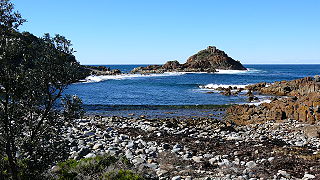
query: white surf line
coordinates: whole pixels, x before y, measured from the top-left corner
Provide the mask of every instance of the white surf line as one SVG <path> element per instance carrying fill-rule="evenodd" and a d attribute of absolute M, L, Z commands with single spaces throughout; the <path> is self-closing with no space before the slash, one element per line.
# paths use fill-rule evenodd
<path fill-rule="evenodd" d="M 84 82 L 88 83 L 99 82 L 109 80 L 120 80 L 125 79 L 138 78 L 151 77 L 155 77 L 172 76 L 176 76 L 186 74 L 182 72 L 164 72 L 166 73 L 158 74 L 128 74 L 110 75 L 104 75 L 98 76 L 92 75 L 87 77 L 83 80 L 81 81 Z"/>

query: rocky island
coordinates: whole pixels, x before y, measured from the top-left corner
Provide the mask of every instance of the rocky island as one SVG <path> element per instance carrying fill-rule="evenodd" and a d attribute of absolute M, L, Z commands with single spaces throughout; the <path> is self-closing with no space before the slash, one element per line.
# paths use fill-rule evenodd
<path fill-rule="evenodd" d="M 207 49 L 202 50 L 195 54 L 191 56 L 187 59 L 186 63 L 181 64 L 176 60 L 167 62 L 163 65 L 150 65 L 146 67 L 137 67 L 130 72 L 135 73 L 139 73 L 144 74 L 153 73 L 176 72 L 208 72 L 212 73 L 217 72 L 217 69 L 230 70 L 247 70 L 240 62 L 235 60 L 227 55 L 224 51 L 218 49 L 214 46 L 208 46 Z"/>
<path fill-rule="evenodd" d="M 108 75 L 117 75 L 123 73 L 118 69 L 112 69 L 108 67 L 102 66 L 94 66 L 86 65 L 82 65 L 82 68 L 84 72 L 85 72 L 87 76 L 93 75 L 97 76 Z"/>

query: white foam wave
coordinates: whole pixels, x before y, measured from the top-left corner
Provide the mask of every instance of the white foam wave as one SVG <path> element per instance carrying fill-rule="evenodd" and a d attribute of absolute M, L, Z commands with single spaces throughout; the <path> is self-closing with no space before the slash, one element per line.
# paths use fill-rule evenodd
<path fill-rule="evenodd" d="M 183 72 L 178 72 L 176 73 L 190 74 L 208 74 L 208 72 L 199 72 L 185 71 L 181 71 Z"/>
<path fill-rule="evenodd" d="M 228 84 L 230 85 L 224 84 L 206 84 L 208 85 L 200 86 L 199 87 L 199 88 L 204 89 L 212 89 L 223 88 L 227 88 L 231 86 L 233 89 L 234 87 L 241 88 L 246 88 L 244 87 L 248 85 L 242 85 Z"/>
<path fill-rule="evenodd" d="M 171 76 L 176 76 L 186 74 L 182 72 L 165 72 L 167 73 L 157 74 L 128 74 L 110 75 L 104 75 L 98 76 L 92 75 L 85 78 L 86 79 L 82 81 L 84 82 L 99 82 L 109 80 L 118 80 L 127 79 L 136 78 L 153 77 Z"/>
<path fill-rule="evenodd" d="M 249 71 L 247 70 L 230 70 L 216 69 L 218 71 L 214 73 L 217 74 L 235 74 L 246 73 Z"/>
<path fill-rule="evenodd" d="M 258 73 L 263 71 L 251 68 L 247 68 L 247 70 L 230 70 L 216 69 L 218 72 L 215 72 L 215 74 L 237 74 L 252 73 Z"/>
<path fill-rule="evenodd" d="M 270 99 L 266 99 L 258 102 L 247 103 L 250 105 L 254 105 L 257 106 L 263 103 L 269 103 L 272 101 Z"/>

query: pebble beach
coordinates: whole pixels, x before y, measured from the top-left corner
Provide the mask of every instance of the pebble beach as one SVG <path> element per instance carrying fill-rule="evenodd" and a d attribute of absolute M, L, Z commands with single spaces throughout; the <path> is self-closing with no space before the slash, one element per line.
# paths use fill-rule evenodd
<path fill-rule="evenodd" d="M 158 119 L 150 119 L 144 115 L 138 118 L 132 117 L 110 117 L 92 116 L 77 120 L 72 124 L 66 124 L 63 134 L 70 142 L 70 159 L 87 158 L 105 154 L 125 157 L 134 165 L 134 169 L 152 179 L 252 179 L 314 179 L 320 175 L 320 166 L 317 162 L 320 157 L 318 153 L 320 142 L 318 135 L 314 129 L 320 129 L 320 125 L 315 124 L 311 125 L 288 119 L 280 122 L 270 121 L 260 124 L 252 124 L 241 126 L 225 123 L 222 119 L 202 117 L 183 119 L 176 118 Z"/>

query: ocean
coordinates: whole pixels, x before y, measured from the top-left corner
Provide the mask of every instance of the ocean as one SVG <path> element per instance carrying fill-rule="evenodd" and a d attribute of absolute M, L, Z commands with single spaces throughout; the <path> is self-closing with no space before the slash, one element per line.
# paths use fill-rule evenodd
<path fill-rule="evenodd" d="M 95 113 L 117 115 L 122 113 L 122 110 L 127 110 L 125 114 L 138 110 L 142 110 L 156 111 L 155 113 L 161 114 L 168 109 L 174 109 L 178 107 L 184 107 L 180 109 L 196 109 L 194 107 L 201 107 L 204 105 L 213 107 L 222 105 L 239 104 L 247 103 L 247 97 L 243 95 L 233 96 L 224 96 L 217 92 L 205 88 L 203 87 L 233 86 L 237 85 L 238 87 L 261 82 L 271 83 L 275 81 L 298 79 L 307 76 L 320 75 L 320 64 L 314 65 L 260 65 L 246 64 L 247 71 L 225 70 L 215 73 L 175 73 L 153 74 L 147 75 L 131 74 L 97 77 L 90 77 L 89 82 L 72 84 L 66 89 L 65 94 L 73 94 L 78 96 L 83 100 L 84 106 L 89 113 Z M 113 69 L 119 69 L 124 73 L 128 73 L 134 68 L 140 66 L 148 66 L 146 65 L 105 65 Z M 270 97 L 257 95 L 262 102 Z M 192 112 L 193 115 L 199 115 L 198 112 Z"/>

